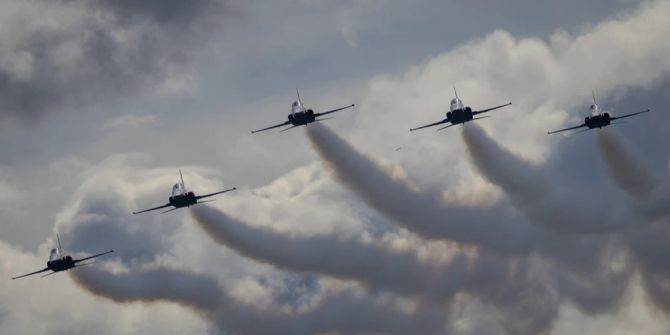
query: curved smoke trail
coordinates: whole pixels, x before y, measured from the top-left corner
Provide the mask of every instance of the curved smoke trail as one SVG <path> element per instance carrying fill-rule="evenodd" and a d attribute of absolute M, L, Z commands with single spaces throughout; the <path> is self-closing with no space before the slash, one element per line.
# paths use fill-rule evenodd
<path fill-rule="evenodd" d="M 436 300 L 446 300 L 467 283 L 469 261 L 465 256 L 457 255 L 447 264 L 432 264 L 420 261 L 414 253 L 393 251 L 355 238 L 340 238 L 329 236 L 302 237 L 285 235 L 268 228 L 253 227 L 207 205 L 191 208 L 191 214 L 202 229 L 216 241 L 233 249 L 247 257 L 288 270 L 317 273 L 343 279 L 359 281 L 368 286 L 380 289 L 386 289 L 404 294 L 419 295 L 425 298 Z M 495 273 L 496 277 L 504 277 L 505 273 Z"/>
<path fill-rule="evenodd" d="M 439 195 L 423 193 L 413 190 L 407 180 L 392 177 L 373 161 L 358 151 L 323 125 L 311 123 L 307 128 L 307 134 L 314 148 L 325 163 L 331 168 L 336 178 L 362 198 L 370 206 L 399 224 L 423 237 L 431 239 L 448 239 L 478 245 L 487 245 L 494 249 L 506 252 L 527 252 L 530 248 L 530 238 L 538 233 L 537 229 L 518 219 L 503 206 L 486 207 L 474 205 L 453 205 L 443 202 Z"/>
<path fill-rule="evenodd" d="M 636 149 L 627 144 L 623 138 L 612 130 L 604 129 L 599 131 L 597 136 L 599 149 L 606 164 L 609 175 L 617 186 L 636 200 L 631 206 L 645 221 L 654 222 L 664 218 L 670 215 L 670 178 L 660 178 L 640 156 Z"/>
<path fill-rule="evenodd" d="M 630 215 L 625 209 L 609 202 L 607 197 L 599 197 L 595 199 L 577 199 L 575 192 L 566 189 L 560 182 L 556 182 L 557 177 L 549 174 L 518 157 L 494 141 L 477 124 L 465 125 L 462 129 L 462 136 L 475 166 L 486 179 L 502 188 L 505 193 L 513 200 L 514 205 L 522 211 L 529 218 L 530 222 L 543 225 L 562 233 L 579 234 L 603 233 L 617 230 L 623 226 L 630 223 Z"/>
<path fill-rule="evenodd" d="M 539 224 L 531 225 L 522 219 L 504 215 L 510 212 L 500 207 L 467 207 L 445 204 L 438 196 L 415 191 L 409 187 L 407 181 L 393 178 L 375 163 L 322 125 L 316 124 L 307 127 L 307 134 L 320 156 L 332 169 L 336 178 L 362 198 L 366 203 L 394 221 L 426 238 L 455 240 L 469 243 L 510 256 L 526 256 L 538 254 L 552 261 L 551 280 L 555 280 L 554 289 L 559 290 L 559 294 L 573 301 L 585 311 L 594 313 L 611 309 L 618 304 L 630 279 L 629 263 L 623 262 L 617 270 L 610 267 L 619 255 L 617 251 L 621 245 L 611 234 L 604 236 L 594 234 L 582 235 L 575 233 L 567 235 L 554 233 Z M 513 184 L 522 186 L 532 194 L 535 189 L 517 180 Z M 595 294 L 583 294 L 593 287 L 599 287 Z"/>
<path fill-rule="evenodd" d="M 586 268 L 592 267 L 599 260 L 602 247 L 596 242 L 601 239 L 591 236 L 570 237 L 555 233 L 541 226 L 531 224 L 506 206 L 498 205 L 491 206 L 457 205 L 446 203 L 437 195 L 419 192 L 414 190 L 408 186 L 408 181 L 392 177 L 377 164 L 327 128 L 319 124 L 310 124 L 307 128 L 307 134 L 313 146 L 323 160 L 332 170 L 336 178 L 364 200 L 367 204 L 393 221 L 427 239 L 444 239 L 471 244 L 493 250 L 508 255 L 526 255 L 535 252 L 552 259 Z"/>
<path fill-rule="evenodd" d="M 216 280 L 207 276 L 174 269 L 135 270 L 127 273 L 117 274 L 94 268 L 85 268 L 71 272 L 71 276 L 78 285 L 93 294 L 119 302 L 145 302 L 168 301 L 188 307 L 215 324 L 222 330 L 240 334 L 302 334 L 306 335 L 331 332 L 346 334 L 373 333 L 400 334 L 416 333 L 435 334 L 443 334 L 444 324 L 443 317 L 438 313 L 404 313 L 376 302 L 368 296 L 362 297 L 347 293 L 342 293 L 326 296 L 314 307 L 306 311 L 287 312 L 279 308 L 266 308 L 249 306 L 232 298 Z"/>
<path fill-rule="evenodd" d="M 608 129 L 602 129 L 597 132 L 597 140 L 599 149 L 606 164 L 608 172 L 611 178 L 619 188 L 633 197 L 641 199 L 648 199 L 654 192 L 659 180 L 633 149 L 623 141 L 623 139 L 615 132 Z"/>
<path fill-rule="evenodd" d="M 332 237 L 298 237 L 285 235 L 268 228 L 252 227 L 216 209 L 205 206 L 191 208 L 191 213 L 201 228 L 216 241 L 232 248 L 246 256 L 287 270 L 311 272 L 360 282 L 374 289 L 383 289 L 402 294 L 409 294 L 434 303 L 448 303 L 456 293 L 468 294 L 497 307 L 500 314 L 507 316 L 500 322 L 512 333 L 535 333 L 547 328 L 557 316 L 557 306 L 550 304 L 537 305 L 538 297 L 544 297 L 544 301 L 553 299 L 547 287 L 531 274 L 528 264 L 523 260 L 510 260 L 481 251 L 469 258 L 458 254 L 447 264 L 433 264 L 419 261 L 413 253 L 396 252 L 358 240 Z"/>

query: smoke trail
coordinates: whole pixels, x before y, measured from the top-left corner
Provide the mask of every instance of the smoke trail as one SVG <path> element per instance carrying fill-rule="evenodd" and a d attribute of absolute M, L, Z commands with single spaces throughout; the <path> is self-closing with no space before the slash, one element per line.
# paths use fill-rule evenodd
<path fill-rule="evenodd" d="M 357 194 L 370 206 L 404 227 L 428 239 L 442 238 L 478 245 L 482 244 L 503 252 L 527 252 L 530 248 L 531 237 L 538 234 L 537 229 L 520 220 L 502 206 L 483 207 L 474 205 L 456 205 L 445 204 L 439 195 L 422 193 L 413 190 L 406 180 L 394 179 L 372 160 L 362 154 L 327 128 L 319 124 L 311 124 L 307 127 L 307 134 L 313 146 L 320 156 L 332 169 L 337 178 Z"/>
<path fill-rule="evenodd" d="M 373 288 L 418 296 L 423 300 L 446 303 L 458 292 L 476 297 L 498 308 L 500 314 L 508 315 L 500 322 L 513 333 L 537 333 L 519 329 L 536 330 L 547 328 L 557 315 L 557 304 L 536 305 L 540 297 L 544 297 L 543 301 L 559 300 L 564 297 L 576 302 L 585 312 L 596 313 L 608 309 L 617 303 L 627 285 L 628 271 L 609 271 L 600 268 L 596 275 L 580 275 L 567 272 L 562 269 L 546 276 L 553 280 L 560 296 L 554 296 L 548 287 L 540 284 L 548 279 L 535 277 L 526 260 L 508 260 L 482 251 L 469 258 L 459 256 L 447 264 L 428 264 L 420 261 L 411 253 L 394 252 L 371 244 L 366 244 L 358 240 L 329 237 L 298 237 L 285 235 L 268 228 L 252 227 L 218 210 L 205 206 L 191 208 L 191 212 L 197 223 L 215 240 L 236 250 L 246 256 L 287 270 L 312 272 L 344 279 L 355 280 Z"/>
<path fill-rule="evenodd" d="M 366 203 L 395 222 L 425 238 L 432 239 L 448 239 L 488 248 L 507 255 L 525 255 L 535 252 L 558 261 L 588 268 L 599 261 L 602 240 L 592 236 L 569 237 L 554 233 L 540 226 L 529 224 L 524 218 L 520 218 L 507 206 L 452 205 L 445 202 L 437 195 L 418 192 L 410 188 L 407 181 L 391 177 L 369 158 L 362 154 L 327 128 L 319 124 L 310 124 L 307 128 L 307 134 L 313 146 L 325 163 L 332 168 L 336 178 L 362 198 Z"/>
<path fill-rule="evenodd" d="M 658 183 L 658 179 L 654 174 L 644 163 L 634 149 L 627 145 L 619 135 L 613 131 L 607 129 L 603 129 L 597 132 L 597 138 L 599 149 L 606 164 L 608 173 L 617 186 L 631 196 L 643 200 L 649 198 Z"/>
<path fill-rule="evenodd" d="M 164 268 L 147 271 L 139 271 L 133 270 L 132 274 L 114 274 L 92 267 L 70 272 L 71 277 L 80 287 L 97 296 L 109 298 L 117 302 L 123 303 L 137 301 L 151 302 L 162 301 L 169 301 L 198 310 L 209 310 L 213 309 L 226 299 L 221 292 L 217 281 L 211 278 L 187 272 Z"/>
<path fill-rule="evenodd" d="M 457 255 L 447 264 L 432 264 L 418 260 L 415 254 L 408 252 L 395 252 L 354 238 L 318 237 L 301 237 L 284 235 L 268 228 L 253 227 L 229 216 L 225 213 L 207 206 L 199 206 L 191 209 L 191 214 L 199 225 L 211 237 L 218 242 L 234 249 L 245 256 L 289 270 L 318 273 L 339 278 L 359 281 L 368 286 L 380 289 L 386 289 L 404 294 L 418 295 L 433 300 L 446 300 L 465 285 L 469 264 L 465 256 Z M 491 274 L 502 279 L 505 272 Z"/>
<path fill-rule="evenodd" d="M 500 207 L 461 207 L 442 203 L 438 196 L 417 192 L 409 188 L 406 181 L 392 178 L 373 162 L 323 126 L 317 124 L 308 126 L 307 133 L 313 145 L 322 158 L 333 170 L 336 177 L 371 206 L 393 220 L 427 238 L 453 239 L 474 244 L 489 249 L 511 256 L 538 254 L 554 262 L 547 280 L 555 280 L 554 287 L 562 297 L 570 299 L 587 312 L 607 311 L 617 304 L 629 282 L 630 274 L 626 263 L 618 270 L 610 269 L 612 250 L 618 250 L 622 245 L 612 234 L 600 235 L 556 234 L 545 229 L 540 225 L 528 225 L 523 219 L 507 216 L 508 212 Z M 599 287 L 598 293 L 587 295 L 583 293 L 587 287 Z M 523 182 L 519 184 L 531 193 L 533 189 Z M 496 283 L 497 287 L 501 287 L 502 283 Z M 481 292 L 476 288 L 472 292 Z"/>
<path fill-rule="evenodd" d="M 252 307 L 233 299 L 216 280 L 207 276 L 173 269 L 162 268 L 153 270 L 134 270 L 128 273 L 116 274 L 94 268 L 85 268 L 71 272 L 71 276 L 78 285 L 93 294 L 119 302 L 144 302 L 167 301 L 177 303 L 190 308 L 200 315 L 212 321 L 222 330 L 242 334 L 312 334 L 332 332 L 345 334 L 366 333 L 404 334 L 413 333 L 440 334 L 444 328 L 443 319 L 438 313 L 402 313 L 391 307 L 379 304 L 368 296 L 360 297 L 345 292 L 326 296 L 317 306 L 305 311 L 288 312 L 275 308 Z"/>
<path fill-rule="evenodd" d="M 600 202 L 603 197 L 584 199 L 575 199 L 576 194 L 565 189 L 558 182 L 550 182 L 557 178 L 543 172 L 500 146 L 494 141 L 476 124 L 463 126 L 462 135 L 474 164 L 486 179 L 499 186 L 509 195 L 516 207 L 526 214 L 532 222 L 545 225 L 558 232 L 576 234 L 601 233 L 618 229 L 623 225 L 630 222 L 629 217 L 619 206 L 615 206 L 610 203 Z"/>
<path fill-rule="evenodd" d="M 640 156 L 638 152 L 624 141 L 618 133 L 607 129 L 599 130 L 597 137 L 599 148 L 607 167 L 608 174 L 619 188 L 638 201 L 631 206 L 646 221 L 653 222 L 670 215 L 670 178 L 660 179 Z"/>

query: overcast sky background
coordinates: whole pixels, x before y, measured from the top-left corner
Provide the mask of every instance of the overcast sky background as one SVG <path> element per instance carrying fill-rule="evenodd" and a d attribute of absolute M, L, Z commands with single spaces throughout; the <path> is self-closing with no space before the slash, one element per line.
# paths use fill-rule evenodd
<path fill-rule="evenodd" d="M 255 227 L 271 227 L 289 235 L 379 239 L 387 247 L 421 255 L 449 253 L 441 241 L 428 241 L 395 226 L 392 221 L 336 180 L 315 152 L 304 129 L 253 134 L 249 131 L 285 121 L 297 87 L 305 104 L 319 111 L 356 103 L 356 109 L 339 113 L 325 125 L 368 156 L 409 177 L 417 188 L 477 202 L 499 202 L 513 209 L 500 185 L 489 182 L 469 156 L 462 129 L 408 133 L 408 128 L 443 119 L 455 85 L 463 102 L 479 109 L 511 101 L 515 104 L 478 123 L 501 146 L 541 168 L 576 205 L 597 208 L 640 202 L 621 191 L 608 174 L 595 133 L 546 137 L 546 131 L 582 122 L 594 90 L 600 105 L 615 115 L 651 108 L 654 112 L 632 119 L 613 130 L 640 159 L 642 167 L 667 184 L 670 165 L 667 143 L 670 72 L 670 25 L 657 18 L 670 12 L 668 0 L 566 1 L 560 2 L 474 0 L 401 2 L 381 0 L 354 1 L 207 1 L 0 0 L 0 171 L 0 327 L 11 333 L 54 334 L 224 333 L 242 331 L 221 315 L 233 312 L 163 302 L 121 303 L 92 295 L 67 274 L 11 282 L 8 277 L 41 268 L 58 231 L 67 250 L 90 253 L 114 247 L 119 253 L 111 268 L 149 269 L 165 266 L 215 278 L 229 295 L 258 310 L 313 309 L 319 323 L 319 308 L 345 309 L 361 304 L 349 292 L 368 302 L 371 328 L 410 305 L 417 311 L 398 325 L 428 333 L 435 317 L 453 320 L 445 329 L 464 334 L 511 331 L 504 321 L 515 317 L 488 309 L 487 302 L 459 301 L 449 308 L 359 281 L 312 271 L 292 271 L 268 260 L 255 261 L 213 241 L 195 223 L 188 210 L 133 216 L 132 211 L 163 203 L 182 168 L 188 188 L 200 193 L 236 186 L 241 190 L 219 198 L 214 206 Z M 570 301 L 557 303 L 560 312 L 547 330 L 553 334 L 645 333 L 666 334 L 670 329 L 665 309 L 647 299 L 651 288 L 642 284 L 646 264 L 634 268 L 624 301 L 611 310 L 589 314 Z M 539 256 L 530 260 L 532 267 L 553 269 L 553 263 Z M 352 325 L 351 316 L 345 314 L 321 324 Z M 250 320 L 269 318 L 270 313 L 246 313 Z M 309 324 L 310 314 L 288 322 Z M 401 310 L 381 309 L 390 300 Z M 348 334 L 357 328 L 332 327 Z"/>

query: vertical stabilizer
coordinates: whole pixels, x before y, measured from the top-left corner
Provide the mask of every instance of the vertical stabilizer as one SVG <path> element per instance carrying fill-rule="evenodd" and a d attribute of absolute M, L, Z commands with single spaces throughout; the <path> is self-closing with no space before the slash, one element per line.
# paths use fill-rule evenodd
<path fill-rule="evenodd" d="M 61 253 L 63 250 L 61 246 L 60 240 L 59 238 L 59 234 L 57 234 L 57 238 L 58 248 L 59 253 Z"/>

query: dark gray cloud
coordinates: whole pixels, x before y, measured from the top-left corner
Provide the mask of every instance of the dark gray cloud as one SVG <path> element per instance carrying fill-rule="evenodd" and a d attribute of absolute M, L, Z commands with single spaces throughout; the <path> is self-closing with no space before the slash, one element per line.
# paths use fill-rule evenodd
<path fill-rule="evenodd" d="M 89 0 L 89 2 L 102 8 L 111 10 L 119 21 L 129 23 L 139 20 L 149 20 L 157 22 L 163 28 L 173 28 L 187 31 L 195 27 L 206 25 L 212 17 L 223 14 L 227 0 L 202 0 L 198 1 L 180 0 L 152 0 L 144 1 L 122 0 Z"/>
<path fill-rule="evenodd" d="M 186 66 L 193 47 L 203 38 L 198 33 L 205 31 L 203 22 L 213 23 L 210 18 L 224 16 L 220 1 L 85 1 L 81 0 L 57 3 L 44 1 L 34 3 L 30 6 L 18 6 L 20 18 L 2 23 L 3 30 L 17 31 L 8 44 L 6 52 L 0 59 L 0 118 L 29 123 L 38 121 L 44 115 L 64 109 L 82 111 L 89 107 L 114 102 L 116 98 L 137 96 L 137 89 L 153 89 L 174 74 L 176 68 Z M 46 25 L 37 24 L 43 14 L 53 15 L 55 20 L 62 19 L 58 24 Z M 17 22 L 29 21 L 25 27 Z"/>

